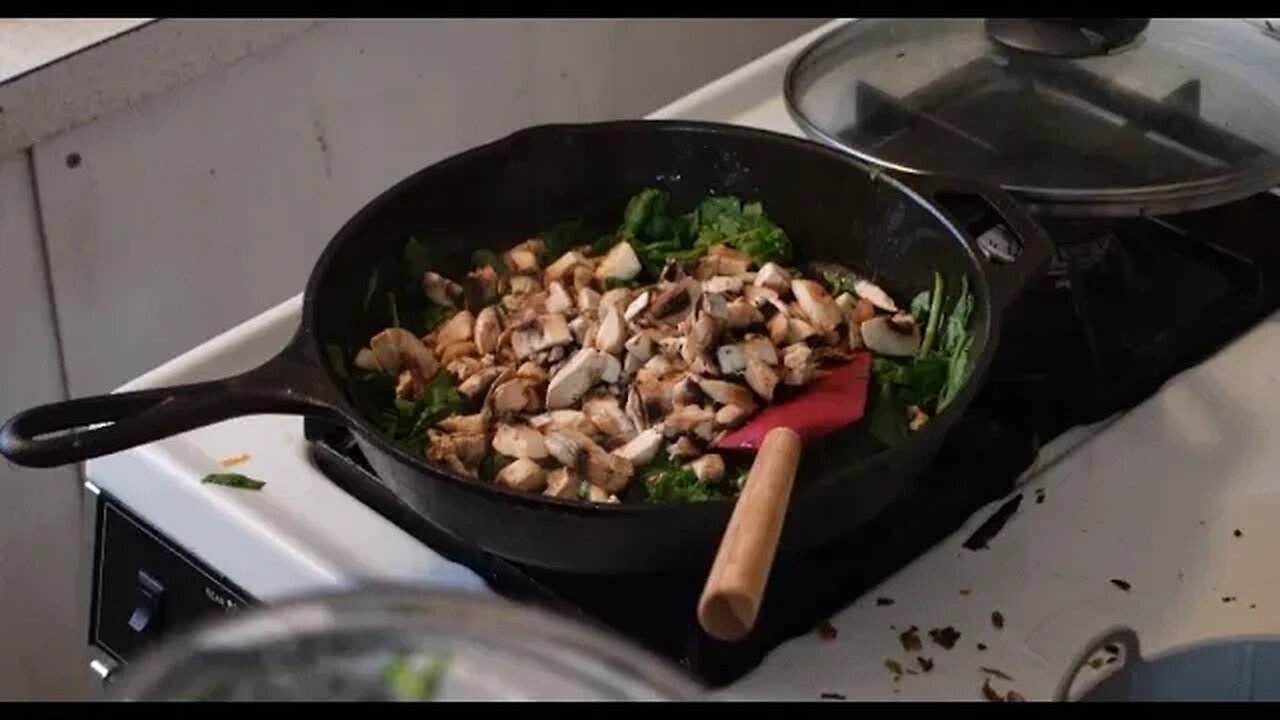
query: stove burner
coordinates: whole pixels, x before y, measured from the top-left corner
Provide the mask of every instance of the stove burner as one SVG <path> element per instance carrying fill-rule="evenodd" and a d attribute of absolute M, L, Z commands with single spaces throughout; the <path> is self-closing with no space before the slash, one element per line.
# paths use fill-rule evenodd
<path fill-rule="evenodd" d="M 477 571 L 496 592 L 520 602 L 536 603 L 604 626 L 680 664 L 711 686 L 727 685 L 753 669 L 775 646 L 813 629 L 956 530 L 981 506 L 1005 495 L 1034 460 L 1040 445 L 1073 426 L 1091 423 L 1143 401 L 1171 376 L 1198 362 L 1273 311 L 1280 302 L 1280 248 L 1269 232 L 1280 224 L 1280 198 L 1266 193 L 1229 206 L 1170 218 L 1088 222 L 1048 227 L 1061 248 L 1062 268 L 1006 312 L 1004 332 L 986 385 L 950 434 L 936 462 L 918 480 L 915 491 L 868 524 L 815 553 L 776 565 L 754 634 L 741 643 L 719 643 L 702 634 L 694 613 L 704 577 L 675 575 L 597 578 L 526 568 L 492 556 L 422 520 L 379 483 L 346 430 L 309 420 L 306 425 L 314 462 L 336 484 L 444 556 Z M 956 219 L 967 225 L 990 227 L 976 206 L 955 208 Z"/>

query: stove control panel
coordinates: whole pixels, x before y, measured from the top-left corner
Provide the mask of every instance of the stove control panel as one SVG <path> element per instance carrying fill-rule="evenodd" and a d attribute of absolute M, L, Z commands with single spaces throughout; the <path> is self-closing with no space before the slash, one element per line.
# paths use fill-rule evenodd
<path fill-rule="evenodd" d="M 193 556 L 104 492 L 96 494 L 93 584 L 90 624 L 90 637 L 93 648 L 118 665 L 135 659 L 157 641 L 193 622 L 221 613 L 233 612 L 255 603 L 244 591 Z M 95 667 L 95 672 L 109 680 L 109 673 Z"/>

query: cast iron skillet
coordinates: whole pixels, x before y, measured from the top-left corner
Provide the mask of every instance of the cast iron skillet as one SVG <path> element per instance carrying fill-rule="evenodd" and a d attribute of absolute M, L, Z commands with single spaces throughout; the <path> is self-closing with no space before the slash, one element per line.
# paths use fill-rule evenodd
<path fill-rule="evenodd" d="M 818 143 L 771 132 L 713 123 L 643 120 L 532 127 L 432 165 L 401 181 L 368 204 L 340 229 L 323 250 L 306 287 L 300 328 L 281 354 L 247 373 L 216 381 L 77 399 L 37 407 L 12 417 L 0 432 L 0 452 L 19 465 L 45 467 L 83 461 L 234 417 L 252 414 L 299 414 L 320 417 L 349 427 L 383 483 L 426 520 L 511 561 L 560 570 L 603 574 L 707 569 L 710 565 L 733 504 L 727 501 L 672 505 L 595 505 L 526 494 L 464 479 L 390 444 L 345 398 L 340 380 L 324 358 L 326 344 L 361 345 L 388 323 L 364 310 L 372 269 L 393 278 L 405 240 L 412 234 L 435 250 L 443 273 L 458 278 L 471 268 L 470 254 L 478 248 L 504 249 L 564 219 L 581 217 L 591 226 L 614 229 L 629 196 L 654 183 L 670 190 L 674 206 L 687 209 L 710 191 L 761 200 L 767 213 L 790 234 L 800 261 L 833 260 L 870 273 L 903 303 L 919 290 L 931 288 L 935 269 L 953 289 L 965 275 L 975 295 L 971 380 L 946 409 L 904 443 L 864 459 L 842 434 L 806 450 L 778 552 L 779 557 L 817 546 L 869 520 L 909 487 L 981 384 L 995 349 L 1001 310 L 1044 270 L 1053 250 L 1042 230 L 1000 190 L 967 182 L 913 176 L 909 186 Z M 948 192 L 980 198 L 1004 221 L 1024 246 L 1016 262 L 997 265 L 985 259 L 972 238 L 935 201 Z"/>

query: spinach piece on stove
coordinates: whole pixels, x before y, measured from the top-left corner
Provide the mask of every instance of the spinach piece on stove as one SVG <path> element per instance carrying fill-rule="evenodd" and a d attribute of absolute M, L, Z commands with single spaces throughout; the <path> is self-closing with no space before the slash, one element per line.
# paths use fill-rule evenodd
<path fill-rule="evenodd" d="M 265 486 L 265 482 L 251 478 L 239 473 L 213 473 L 205 476 L 202 480 L 202 483 L 255 491 L 260 489 Z"/>

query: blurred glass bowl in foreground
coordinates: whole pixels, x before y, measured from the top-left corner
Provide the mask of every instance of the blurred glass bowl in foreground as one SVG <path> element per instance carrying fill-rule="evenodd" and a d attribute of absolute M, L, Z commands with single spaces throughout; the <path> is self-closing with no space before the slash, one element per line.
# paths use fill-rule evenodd
<path fill-rule="evenodd" d="M 490 596 L 392 587 L 316 595 L 245 611 L 200 625 L 171 639 L 119 672 L 109 697 L 116 700 L 261 701 L 630 700 L 687 700 L 700 698 L 703 689 L 676 668 L 610 634 L 564 617 Z"/>

